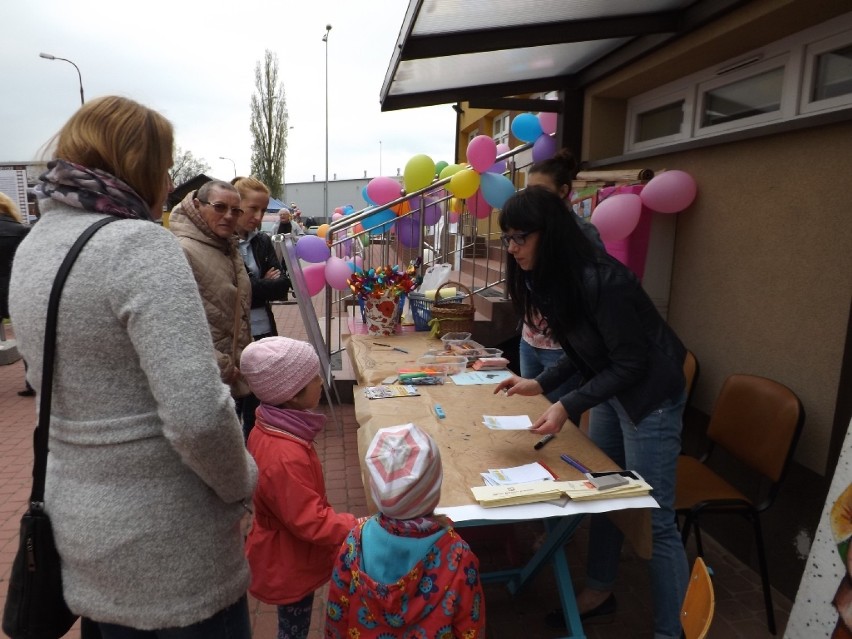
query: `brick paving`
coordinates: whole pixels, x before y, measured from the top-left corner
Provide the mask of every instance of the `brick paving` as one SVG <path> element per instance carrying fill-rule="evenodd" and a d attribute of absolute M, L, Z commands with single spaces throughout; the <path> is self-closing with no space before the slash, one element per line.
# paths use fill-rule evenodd
<path fill-rule="evenodd" d="M 5 602 L 6 584 L 18 541 L 18 522 L 30 491 L 32 455 L 32 431 L 35 421 L 34 399 L 17 396 L 16 392 L 23 388 L 23 366 L 20 361 L 0 368 L 0 558 L 0 605 Z M 705 535 L 706 561 L 713 571 L 716 596 L 716 612 L 709 639 L 758 639 L 771 637 L 766 627 L 759 576 L 749 567 L 744 565 Z M 558 604 L 552 572 L 544 569 L 523 592 L 511 596 L 502 583 L 487 584 L 486 595 L 489 639 L 544 639 L 561 636 L 559 632 L 547 628 L 543 622 L 544 615 Z M 323 464 L 330 501 L 337 509 L 350 511 L 357 515 L 366 514 L 366 502 L 360 475 L 356 437 L 357 425 L 352 404 L 345 404 L 335 410 L 343 425 L 342 434 L 332 425 L 315 440 Z M 650 615 L 649 581 L 644 563 L 625 548 L 616 593 L 619 609 L 611 624 L 587 625 L 585 632 L 589 639 L 644 638 L 653 636 Z M 484 569 L 496 569 L 529 557 L 539 529 L 534 523 L 464 533 L 478 554 Z M 253 635 L 259 639 L 275 639 L 277 621 L 274 607 L 251 600 Z M 588 530 L 586 525 L 581 525 L 574 537 L 565 547 L 576 586 L 581 586 Z M 306 334 L 296 305 L 279 305 L 274 307 L 280 333 L 303 339 Z M 776 591 L 773 595 L 779 636 L 783 636 L 792 603 Z M 316 594 L 310 639 L 321 638 L 325 591 L 323 587 Z M 71 639 L 80 638 L 76 626 L 67 636 Z"/>

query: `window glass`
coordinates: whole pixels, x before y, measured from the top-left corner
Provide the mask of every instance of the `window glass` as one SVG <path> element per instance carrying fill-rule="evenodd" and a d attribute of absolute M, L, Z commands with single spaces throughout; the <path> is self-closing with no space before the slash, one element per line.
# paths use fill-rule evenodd
<path fill-rule="evenodd" d="M 852 45 L 822 54 L 816 57 L 816 76 L 813 88 L 812 101 L 817 101 L 840 96 L 852 93 Z"/>
<path fill-rule="evenodd" d="M 680 133 L 683 120 L 684 99 L 637 114 L 635 142 L 642 142 Z"/>
<path fill-rule="evenodd" d="M 780 67 L 707 91 L 704 95 L 701 127 L 707 127 L 780 110 L 784 71 L 784 67 Z"/>

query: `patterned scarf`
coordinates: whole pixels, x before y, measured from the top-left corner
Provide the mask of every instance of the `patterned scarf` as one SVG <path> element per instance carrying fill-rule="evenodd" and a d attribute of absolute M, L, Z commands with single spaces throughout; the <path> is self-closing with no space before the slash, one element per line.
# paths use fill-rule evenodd
<path fill-rule="evenodd" d="M 443 523 L 430 516 L 416 518 L 407 520 L 390 518 L 379 512 L 376 517 L 380 526 L 388 532 L 396 536 L 421 538 L 434 534 L 446 527 L 448 522 Z"/>
<path fill-rule="evenodd" d="M 35 188 L 38 199 L 51 198 L 74 208 L 108 214 L 121 218 L 152 220 L 150 208 L 136 192 L 123 181 L 104 171 L 97 169 L 91 169 L 60 159 L 47 163 L 48 170 L 39 177 L 42 183 Z"/>

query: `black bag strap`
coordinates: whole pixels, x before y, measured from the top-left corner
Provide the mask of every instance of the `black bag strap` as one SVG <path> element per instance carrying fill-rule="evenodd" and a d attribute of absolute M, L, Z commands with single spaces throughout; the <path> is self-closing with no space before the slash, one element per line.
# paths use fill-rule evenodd
<path fill-rule="evenodd" d="M 34 433 L 34 451 L 33 484 L 30 499 L 31 507 L 43 508 L 46 470 L 48 451 L 48 441 L 56 344 L 56 329 L 58 309 L 63 287 L 74 262 L 84 246 L 100 228 L 121 218 L 110 216 L 89 225 L 72 246 L 60 266 L 54 281 L 49 298 L 45 328 L 42 377 L 38 423 Z"/>

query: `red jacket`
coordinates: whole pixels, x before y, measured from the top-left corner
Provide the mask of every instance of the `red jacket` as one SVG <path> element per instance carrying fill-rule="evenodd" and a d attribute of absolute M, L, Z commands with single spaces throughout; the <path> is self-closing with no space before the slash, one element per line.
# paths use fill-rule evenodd
<path fill-rule="evenodd" d="M 252 574 L 249 592 L 260 601 L 274 605 L 294 603 L 324 584 L 329 578 L 341 544 L 357 520 L 351 513 L 336 513 L 327 500 L 321 463 L 312 443 L 267 425 L 258 417 L 248 441 L 248 449 L 257 462 L 259 476 L 254 498 L 255 513 L 253 526 L 247 540 L 246 551 Z M 302 411 L 288 411 L 295 415 L 316 416 Z"/>

